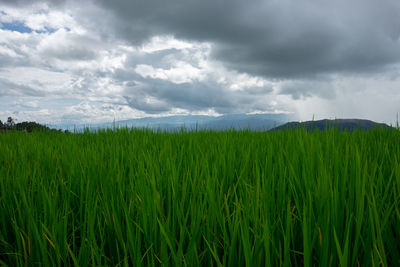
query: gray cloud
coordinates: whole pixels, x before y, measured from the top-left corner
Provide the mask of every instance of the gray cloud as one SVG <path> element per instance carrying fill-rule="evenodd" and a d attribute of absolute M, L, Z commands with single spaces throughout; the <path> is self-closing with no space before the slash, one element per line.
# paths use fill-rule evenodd
<path fill-rule="evenodd" d="M 335 98 L 335 88 L 334 88 L 331 80 L 303 80 L 301 81 L 287 81 L 284 83 L 282 85 L 279 93 L 285 95 L 290 95 L 293 99 L 297 100 L 301 98 L 305 98 L 313 96 L 318 96 L 327 99 L 331 99 Z"/>
<path fill-rule="evenodd" d="M 26 51 L 28 47 L 35 45 L 38 41 L 31 37 L 30 42 L 23 38 L 17 38 L 5 41 L 4 38 L 3 41 L 0 41 L 0 49 L 2 50 L 0 53 L 0 69 L 7 67 L 22 66 L 31 66 L 32 64 L 31 55 Z"/>
<path fill-rule="evenodd" d="M 214 43 L 212 55 L 231 69 L 271 78 L 297 78 L 312 77 L 319 74 L 344 73 L 363 73 L 383 71 L 386 66 L 400 62 L 400 21 L 398 17 L 400 10 L 400 2 L 396 0 L 313 1 L 294 1 L 290 0 L 274 1 L 256 0 L 251 2 L 236 0 L 171 1 L 151 0 L 144 1 L 134 0 L 101 0 L 94 2 L 88 1 L 82 3 L 80 20 L 100 32 L 105 40 L 115 38 L 123 39 L 132 44 L 140 45 L 154 35 L 171 34 L 181 39 Z M 77 1 L 48 1 L 50 6 L 73 6 Z M 85 13 L 85 4 L 93 6 L 99 4 L 103 7 Z M 33 1 L 7 1 L 5 3 L 22 6 Z M 69 51 L 78 57 L 82 51 Z"/>
<path fill-rule="evenodd" d="M 400 11 L 400 2 L 393 0 L 375 1 L 371 0 L 363 1 L 294 1 L 287 0 L 281 1 L 213 1 L 209 0 L 201 1 L 110 1 L 102 0 L 102 4 L 108 11 L 113 12 L 112 32 L 131 42 L 139 44 L 155 34 L 172 34 L 179 38 L 190 40 L 211 42 L 215 44 L 213 55 L 231 68 L 241 71 L 271 78 L 299 78 L 308 77 L 318 74 L 343 73 L 361 73 L 380 70 L 389 64 L 398 63 L 400 59 L 399 46 L 400 22 L 397 18 Z"/>
<path fill-rule="evenodd" d="M 43 1 L 33 0 L 2 0 L 2 2 L 1 3 L 5 5 L 17 7 L 26 7 L 27 5 L 31 5 L 35 3 L 46 3 L 50 6 L 58 6 L 63 5 L 68 1 L 66 0 L 47 0 Z M 73 0 L 73 1 L 77 2 L 74 0 Z"/>
<path fill-rule="evenodd" d="M 31 96 L 40 97 L 45 96 L 45 92 L 43 92 L 37 89 L 30 86 L 15 83 L 11 81 L 0 79 L 0 96 Z"/>
<path fill-rule="evenodd" d="M 34 3 L 47 2 L 48 6 L 43 12 L 61 11 L 48 17 L 56 27 L 55 32 L 28 34 L 24 35 L 3 31 L 4 41 L 0 41 L 0 70 L 5 78 L 9 70 L 22 66 L 66 74 L 65 80 L 59 82 L 55 76 L 47 84 L 45 75 L 38 77 L 42 72 L 20 75 L 31 79 L 18 79 L 0 80 L 0 95 L 19 96 L 25 95 L 46 97 L 59 91 L 65 96 L 87 101 L 87 105 L 73 109 L 78 114 L 87 114 L 87 119 L 97 116 L 106 118 L 109 111 L 99 109 L 98 105 L 110 103 L 124 109 L 120 113 L 129 116 L 132 110 L 139 116 L 150 114 L 169 114 L 180 108 L 190 113 L 209 109 L 219 113 L 232 113 L 281 110 L 294 110 L 297 104 L 302 113 L 309 116 L 311 109 L 318 106 L 326 111 L 327 103 L 333 103 L 329 112 L 334 113 L 337 108 L 335 101 L 342 101 L 341 112 L 346 110 L 344 97 L 351 96 L 357 100 L 365 98 L 366 102 L 375 99 L 373 92 L 380 92 L 385 79 L 398 76 L 400 61 L 400 0 L 342 0 L 332 1 L 256 0 L 252 1 L 232 0 L 205 0 L 197 1 L 175 0 L 168 1 L 158 0 L 99 0 L 63 1 L 5 0 L 0 4 L 17 7 L 31 15 L 39 9 L 29 8 Z M 152 42 L 154 36 L 170 36 L 191 45 L 183 49 L 168 46 L 150 51 L 143 50 L 141 46 Z M 384 103 L 385 96 L 394 100 L 398 94 L 398 81 L 391 81 L 389 89 L 380 97 L 380 103 Z M 47 88 L 48 94 L 31 87 L 42 88 L 31 83 L 32 79 L 39 79 Z M 372 85 L 366 95 L 362 94 L 366 86 L 356 79 L 366 80 Z M 358 115 L 358 105 L 353 105 L 348 111 Z M 113 107 L 111 114 L 120 112 L 119 108 Z M 386 105 L 380 104 L 379 109 L 389 110 Z M 65 15 L 64 20 L 58 20 L 58 15 Z M 392 101 L 390 112 L 396 109 Z M 362 112 L 370 109 L 359 107 Z M 345 84 L 346 90 L 341 89 Z"/>
<path fill-rule="evenodd" d="M 175 49 L 166 49 L 164 50 L 156 51 L 152 53 L 133 53 L 127 56 L 127 58 L 125 62 L 125 66 L 129 68 L 130 67 L 135 67 L 136 65 L 143 64 L 147 64 L 151 65 L 156 68 L 165 68 L 169 67 L 169 63 L 162 59 L 165 58 L 169 56 L 174 55 L 174 58 L 178 60 L 183 58 L 182 54 L 179 50 Z M 195 62 L 190 62 L 193 63 Z"/>
<path fill-rule="evenodd" d="M 250 94 L 246 91 L 231 91 L 211 81 L 205 82 L 198 82 L 177 84 L 165 80 L 146 78 L 136 76 L 137 82 L 132 86 L 127 88 L 124 93 L 126 100 L 131 107 L 151 114 L 170 111 L 173 108 L 180 108 L 191 112 L 201 110 L 213 109 L 217 112 L 222 114 L 242 112 L 246 113 L 254 110 L 265 111 L 271 108 L 269 104 L 264 102 L 265 98 L 260 97 L 260 88 L 256 88 L 254 94 Z M 264 88 L 263 93 L 264 95 L 272 90 L 271 88 Z"/>
<path fill-rule="evenodd" d="M 53 38 L 49 44 L 44 45 L 40 49 L 40 53 L 43 57 L 50 58 L 58 59 L 67 61 L 72 60 L 72 61 L 77 60 L 83 61 L 96 59 L 98 50 L 98 46 L 96 41 L 86 36 L 82 36 L 77 34 L 68 34 L 68 38 L 63 38 L 62 42 L 58 41 L 57 38 Z"/>
<path fill-rule="evenodd" d="M 14 104 L 16 106 L 24 108 L 36 109 L 39 108 L 39 105 L 37 101 L 25 101 L 19 100 L 21 101 L 15 101 Z"/>

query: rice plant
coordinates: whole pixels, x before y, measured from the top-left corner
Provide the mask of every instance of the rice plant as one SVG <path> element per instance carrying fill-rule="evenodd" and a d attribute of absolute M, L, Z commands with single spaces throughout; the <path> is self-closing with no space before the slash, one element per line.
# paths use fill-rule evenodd
<path fill-rule="evenodd" d="M 400 131 L 393 129 L 377 129 L 369 131 L 340 132 L 334 129 L 310 132 L 301 129 L 271 132 L 233 131 L 192 131 L 168 132 L 122 128 L 109 129 L 70 134 L 54 132 L 35 132 L 31 133 L 11 132 L 0 134 L 0 265 L 15 266 L 260 266 L 400 266 Z"/>

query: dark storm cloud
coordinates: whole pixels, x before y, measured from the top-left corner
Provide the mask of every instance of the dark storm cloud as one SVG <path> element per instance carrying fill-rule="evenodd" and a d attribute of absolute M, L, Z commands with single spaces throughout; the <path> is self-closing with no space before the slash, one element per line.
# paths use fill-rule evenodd
<path fill-rule="evenodd" d="M 148 113 L 156 113 L 170 111 L 172 107 L 186 109 L 191 111 L 212 108 L 219 109 L 224 108 L 226 109 L 233 104 L 230 99 L 231 95 L 221 94 L 219 87 L 213 88 L 206 84 L 202 83 L 190 83 L 176 84 L 168 81 L 156 79 L 142 79 L 141 83 L 128 89 L 126 93 L 128 104 L 132 107 Z M 150 101 L 146 101 L 146 98 L 150 98 Z"/>
<path fill-rule="evenodd" d="M 124 94 L 129 106 L 147 113 L 157 113 L 169 111 L 173 108 L 179 108 L 191 111 L 213 109 L 217 112 L 223 114 L 235 112 L 249 112 L 255 109 L 263 110 L 269 107 L 262 102 L 256 103 L 260 97 L 256 94 L 249 94 L 245 91 L 230 91 L 220 86 L 213 82 L 197 82 L 177 84 L 164 80 L 147 78 L 143 78 L 136 76 L 137 81 L 127 88 Z M 270 88 L 264 88 L 264 94 L 272 89 Z"/>
<path fill-rule="evenodd" d="M 174 0 L 170 1 L 156 0 L 141 1 L 137 0 L 101 0 L 80 2 L 83 11 L 86 5 L 98 5 L 98 13 L 92 11 L 81 17 L 85 22 L 92 21 L 92 27 L 101 32 L 104 38 L 121 38 L 135 45 L 142 44 L 154 35 L 171 34 L 180 39 L 209 42 L 213 44 L 212 55 L 231 69 L 271 78 L 303 78 L 321 74 L 342 73 L 361 73 L 383 71 L 386 66 L 400 62 L 400 18 L 400 0 L 380 0 L 327 1 L 262 0 L 247 1 L 235 0 L 206 0 L 198 1 Z M 77 1 L 47 1 L 51 7 Z M 26 0 L 13 1 L 6 0 L 5 3 L 20 5 L 33 2 Z"/>
<path fill-rule="evenodd" d="M 237 70 L 267 77 L 285 78 L 290 77 L 300 78 L 327 73 L 361 73 L 381 70 L 384 66 L 400 61 L 399 37 L 400 21 L 398 15 L 400 11 L 400 2 L 394 0 L 374 1 L 370 0 L 340 1 L 260 1 L 217 1 L 213 0 L 195 1 L 129 1 L 121 0 L 111 1 L 101 0 L 103 7 L 113 13 L 111 26 L 118 37 L 139 44 L 155 34 L 170 34 L 183 39 L 210 42 L 214 44 L 213 56 L 223 62 L 229 67 Z"/>

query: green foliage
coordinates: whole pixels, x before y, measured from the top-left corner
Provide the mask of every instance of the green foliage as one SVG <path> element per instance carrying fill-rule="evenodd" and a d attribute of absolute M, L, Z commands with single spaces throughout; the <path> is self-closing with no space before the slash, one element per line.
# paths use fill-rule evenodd
<path fill-rule="evenodd" d="M 13 118 L 8 116 L 7 123 L 3 125 L 0 119 L 0 130 L 7 131 L 13 130 L 20 131 L 32 132 L 33 131 L 57 131 L 61 132 L 61 130 L 51 129 L 48 127 L 35 122 L 27 122 L 15 123 Z M 66 134 L 69 131 L 65 131 Z"/>
<path fill-rule="evenodd" d="M 7 125 L 9 127 L 13 127 L 15 124 L 14 119 L 12 117 L 8 117 L 7 122 L 6 126 Z"/>
<path fill-rule="evenodd" d="M 0 135 L 0 265 L 17 266 L 35 265 L 54 266 L 249 266 L 400 266 L 400 132 L 393 129 L 377 129 L 369 131 L 339 132 L 333 129 L 324 132 L 316 131 L 308 133 L 304 130 L 268 132 L 232 131 L 219 132 L 205 131 L 168 133 L 129 129 L 114 129 L 64 135 L 57 132 L 35 132 L 31 134 L 13 131 Z"/>

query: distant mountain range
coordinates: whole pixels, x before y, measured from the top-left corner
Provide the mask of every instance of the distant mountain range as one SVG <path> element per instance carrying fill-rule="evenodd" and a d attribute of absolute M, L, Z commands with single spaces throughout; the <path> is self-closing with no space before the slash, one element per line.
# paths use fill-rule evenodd
<path fill-rule="evenodd" d="M 308 131 L 317 129 L 320 130 L 324 130 L 331 127 L 334 127 L 340 130 L 345 130 L 350 131 L 358 129 L 363 130 L 368 130 L 373 129 L 377 127 L 386 128 L 390 128 L 388 124 L 374 122 L 369 120 L 355 119 L 339 119 L 331 120 L 326 119 L 322 120 L 313 121 L 297 122 L 291 122 L 280 125 L 272 129 L 272 131 L 289 129 L 295 129 L 304 128 Z"/>
<path fill-rule="evenodd" d="M 86 128 L 94 130 L 104 128 L 123 127 L 146 128 L 156 130 L 178 131 L 182 129 L 189 130 L 227 130 L 232 129 L 236 130 L 247 129 L 255 131 L 274 131 L 279 130 L 304 128 L 307 130 L 324 130 L 331 127 L 335 127 L 340 130 L 346 130 L 350 131 L 355 129 L 366 130 L 373 129 L 377 127 L 390 128 L 388 124 L 374 122 L 370 120 L 356 119 L 338 119 L 330 120 L 326 119 L 322 120 L 299 122 L 288 122 L 290 118 L 288 114 L 254 114 L 250 115 L 244 114 L 232 114 L 215 117 L 214 116 L 192 115 L 188 115 L 161 117 L 148 117 L 137 119 L 124 120 L 112 122 L 87 124 L 65 124 L 47 125 L 51 128 L 74 131 L 81 131 Z"/>
<path fill-rule="evenodd" d="M 261 131 L 271 129 L 288 121 L 290 117 L 286 114 L 231 114 L 216 117 L 212 116 L 194 115 L 186 115 L 162 117 L 148 117 L 137 119 L 124 120 L 113 122 L 86 124 L 70 124 L 72 123 L 63 124 L 47 125 L 52 128 L 58 128 L 64 130 L 75 130 L 79 131 L 85 128 L 96 129 L 118 127 L 130 127 L 156 129 L 174 131 L 179 130 L 183 128 L 187 130 L 201 129 L 212 130 L 223 130 L 236 129 L 234 130 L 247 129 Z"/>

